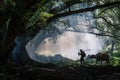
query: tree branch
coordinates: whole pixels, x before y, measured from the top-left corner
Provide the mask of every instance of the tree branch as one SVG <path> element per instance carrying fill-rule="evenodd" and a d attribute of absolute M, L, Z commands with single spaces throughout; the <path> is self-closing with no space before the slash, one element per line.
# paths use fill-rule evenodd
<path fill-rule="evenodd" d="M 118 26 L 111 23 L 112 22 L 106 21 L 108 20 L 103 17 L 96 17 L 94 18 L 99 18 L 103 19 L 106 23 L 110 25 L 116 29 L 120 30 L 120 28 L 118 27 L 116 27 Z"/>
<path fill-rule="evenodd" d="M 75 1 L 72 0 L 65 2 L 65 6 L 60 8 L 60 10 L 58 11 L 58 9 L 57 9 L 58 7 L 55 8 L 50 10 L 50 13 L 54 14 L 57 13 L 65 9 L 69 8 L 69 7 L 74 5 L 78 3 L 82 3 L 82 1 L 81 0 L 74 0 Z M 57 10 L 57 11 L 56 10 Z"/>
<path fill-rule="evenodd" d="M 89 34 L 93 34 L 99 36 L 106 36 L 114 38 L 118 40 L 120 40 L 120 37 L 116 37 L 116 35 L 108 34 L 100 33 L 88 32 Z M 118 35 L 117 34 L 117 36 L 118 36 Z"/>
<path fill-rule="evenodd" d="M 119 7 L 117 6 L 110 6 L 112 7 L 108 7 L 101 11 L 98 15 L 100 15 L 104 12 L 109 9 L 111 9 L 115 7 Z"/>
<path fill-rule="evenodd" d="M 113 6 L 119 6 L 120 5 L 120 1 L 116 1 L 118 2 L 109 3 L 101 5 L 97 5 L 92 7 L 90 7 L 83 9 L 73 11 L 69 12 L 61 13 L 62 14 L 57 14 L 47 20 L 48 23 L 60 17 L 68 16 L 74 14 L 86 12 L 93 11 L 97 9 L 99 9 Z"/>

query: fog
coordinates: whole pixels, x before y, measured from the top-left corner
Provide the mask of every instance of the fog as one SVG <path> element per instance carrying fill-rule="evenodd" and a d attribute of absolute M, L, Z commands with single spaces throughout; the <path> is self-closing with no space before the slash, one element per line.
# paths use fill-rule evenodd
<path fill-rule="evenodd" d="M 28 54 L 32 59 L 40 62 L 45 60 L 41 60 L 41 55 L 47 56 L 46 58 L 50 56 L 56 56 L 54 55 L 59 54 L 63 56 L 64 57 L 74 60 L 78 60 L 80 56 L 78 56 L 78 51 L 81 49 L 85 50 L 89 49 L 89 51 L 85 51 L 87 55 L 90 54 L 95 54 L 101 50 L 103 50 L 102 49 L 104 45 L 104 40 L 101 38 L 95 35 L 88 33 L 91 32 L 98 32 L 97 30 L 93 30 L 92 27 L 96 26 L 95 25 L 92 13 L 90 12 L 86 12 L 88 13 L 77 14 L 65 17 L 60 18 L 54 21 L 49 25 L 47 26 L 51 27 L 47 30 L 41 30 L 35 37 L 35 38 L 28 43 L 26 47 Z"/>

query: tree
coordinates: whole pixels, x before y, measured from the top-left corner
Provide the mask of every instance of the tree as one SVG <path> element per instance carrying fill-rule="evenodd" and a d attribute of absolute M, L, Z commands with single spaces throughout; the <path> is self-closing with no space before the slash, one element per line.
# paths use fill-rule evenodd
<path fill-rule="evenodd" d="M 119 19 L 119 15 L 118 14 L 120 13 L 119 9 L 120 1 L 118 0 L 104 0 L 100 1 L 96 0 L 59 0 L 21 0 L 2 0 L 0 3 L 4 5 L 0 6 L 0 22 L 1 26 L 0 29 L 4 35 L 4 37 L 3 37 L 0 51 L 0 55 L 3 63 L 4 62 L 7 61 L 9 55 L 11 55 L 13 47 L 14 47 L 14 40 L 17 35 L 22 33 L 26 33 L 27 30 L 32 31 L 34 34 L 38 32 L 39 29 L 43 29 L 48 26 L 45 24 L 49 24 L 52 21 L 58 18 L 79 13 L 87 12 L 89 11 L 93 12 L 97 12 L 97 10 L 99 10 L 99 14 L 103 16 L 97 16 L 97 14 L 95 14 L 96 19 L 97 18 L 100 17 L 107 22 L 103 24 L 111 25 L 111 27 L 107 27 L 108 28 L 110 32 L 109 33 L 108 31 L 107 36 L 116 37 L 114 38 L 119 39 L 118 31 L 117 33 L 113 33 L 114 31 L 115 30 L 119 28 L 119 27 L 116 26 L 119 24 L 112 24 L 107 20 L 109 19 L 108 17 L 106 21 L 106 18 L 104 14 L 108 11 L 108 15 L 112 15 L 112 13 L 115 13 L 115 16 L 118 15 L 118 19 L 117 20 Z M 77 10 L 71 11 L 70 7 L 77 4 L 79 4 L 81 3 L 89 5 L 86 8 Z M 97 22 L 100 20 L 96 21 L 97 27 L 94 27 L 97 29 L 106 28 L 106 26 L 105 27 Z M 105 36 L 106 34 L 100 33 L 94 33 L 93 34 Z M 110 9 L 114 9 L 116 10 L 110 11 Z M 102 29 L 101 32 L 103 31 L 105 33 L 104 29 Z M 57 7 L 56 4 L 59 4 Z M 65 6 L 60 6 L 63 5 Z M 115 23 L 116 19 L 114 22 Z M 110 34 L 109 36 L 108 33 Z M 65 10 L 66 9 L 68 10 Z"/>
<path fill-rule="evenodd" d="M 5 35 L 4 36 L 2 40 L 1 39 L 2 43 L 0 46 L 0 58 L 2 63 L 4 63 L 8 60 L 8 56 L 11 55 L 13 47 L 14 47 L 14 40 L 17 35 L 23 33 L 25 33 L 26 29 L 26 26 L 25 25 L 26 21 L 24 21 L 26 18 L 26 14 L 34 12 L 34 11 L 37 7 L 36 6 L 38 2 L 41 4 L 43 4 L 47 2 L 47 0 L 42 1 L 34 0 L 22 0 L 24 1 L 20 0 L 2 0 L 1 3 L 1 4 L 5 4 L 1 6 L 0 7 L 0 22 L 1 26 L 0 28 L 1 32 Z M 31 8 L 34 6 L 35 6 L 35 8 Z"/>

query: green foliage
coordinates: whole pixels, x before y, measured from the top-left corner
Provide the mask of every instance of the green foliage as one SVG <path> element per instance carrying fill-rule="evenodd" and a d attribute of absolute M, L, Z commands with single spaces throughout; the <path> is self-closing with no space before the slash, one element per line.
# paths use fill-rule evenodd
<path fill-rule="evenodd" d="M 113 57 L 112 61 L 112 65 L 115 66 L 120 66 L 120 57 Z"/>
<path fill-rule="evenodd" d="M 53 15 L 49 13 L 45 12 L 41 12 L 41 15 L 46 18 L 52 17 Z"/>
<path fill-rule="evenodd" d="M 120 11 L 119 7 L 116 7 L 112 8 L 114 7 L 110 7 L 105 9 L 100 9 L 95 12 L 96 13 L 95 16 L 97 19 L 97 25 L 99 29 L 100 30 L 106 34 L 107 35 L 111 37 L 113 37 L 119 40 L 120 38 L 119 34 L 120 32 L 120 27 L 119 29 L 120 26 L 119 25 L 120 21 L 119 23 L 120 19 L 118 13 L 119 15 Z"/>
<path fill-rule="evenodd" d="M 5 0 L 5 4 L 8 6 L 16 6 L 16 3 L 12 0 Z"/>
<path fill-rule="evenodd" d="M 52 17 L 52 14 L 46 12 L 42 12 L 44 11 L 40 8 L 39 7 L 35 13 L 27 13 L 25 17 L 28 19 L 26 19 L 27 23 L 26 21 L 27 25 L 26 23 L 26 29 L 31 28 L 31 31 L 33 31 L 37 28 L 42 28 L 42 29 L 46 27 L 46 22 L 48 18 Z M 36 31 L 35 30 L 35 32 L 36 32 Z"/>
<path fill-rule="evenodd" d="M 111 59 L 110 60 L 112 65 L 115 66 L 120 66 L 120 52 L 117 51 L 115 54 L 115 50 L 114 53 L 111 54 Z"/>

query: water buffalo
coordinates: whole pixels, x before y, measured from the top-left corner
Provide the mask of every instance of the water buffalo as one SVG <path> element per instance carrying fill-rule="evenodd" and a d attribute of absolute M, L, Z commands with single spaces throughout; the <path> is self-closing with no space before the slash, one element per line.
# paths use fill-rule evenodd
<path fill-rule="evenodd" d="M 105 61 L 107 64 L 110 63 L 110 56 L 106 53 L 98 53 L 95 55 L 90 55 L 89 58 L 93 58 L 96 59 L 96 65 L 98 61 L 101 61 L 102 64 L 102 61 Z"/>

